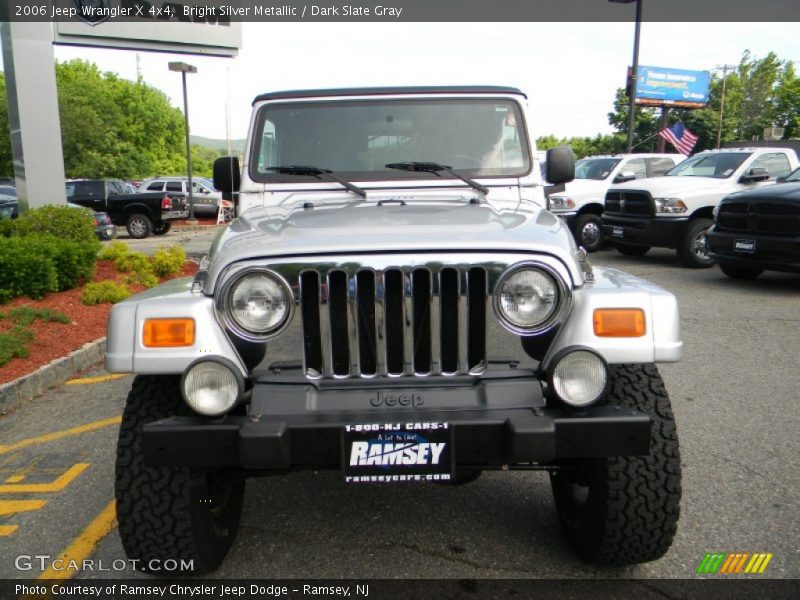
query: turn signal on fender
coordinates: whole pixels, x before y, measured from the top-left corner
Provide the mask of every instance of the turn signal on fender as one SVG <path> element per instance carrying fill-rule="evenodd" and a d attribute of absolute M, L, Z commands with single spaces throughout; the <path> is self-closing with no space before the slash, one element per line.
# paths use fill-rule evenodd
<path fill-rule="evenodd" d="M 640 309 L 607 308 L 609 309 L 595 309 L 593 315 L 594 332 L 597 337 L 642 337 L 645 333 L 645 318 L 644 311 Z"/>
<path fill-rule="evenodd" d="M 145 320 L 143 331 L 143 343 L 145 347 L 180 347 L 193 346 L 195 339 L 195 319 L 187 318 L 176 319 L 172 318 L 170 319 L 149 319 Z"/>

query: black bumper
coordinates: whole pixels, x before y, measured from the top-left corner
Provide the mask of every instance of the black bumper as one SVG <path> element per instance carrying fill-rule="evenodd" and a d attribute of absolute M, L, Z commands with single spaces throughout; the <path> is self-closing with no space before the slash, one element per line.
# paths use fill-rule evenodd
<path fill-rule="evenodd" d="M 232 416 L 215 421 L 198 417 L 175 417 L 144 425 L 143 436 L 145 461 L 150 466 L 239 467 L 246 469 L 284 470 L 310 468 L 337 468 L 341 466 L 343 430 L 346 425 L 369 423 L 441 422 L 451 424 L 456 466 L 488 467 L 526 463 L 546 463 L 562 458 L 640 455 L 649 453 L 650 417 L 644 413 L 618 406 L 599 406 L 579 411 L 544 406 L 539 380 L 529 377 L 499 379 L 462 378 L 446 384 L 415 387 L 362 387 L 340 386 L 321 388 L 306 384 L 256 383 L 247 416 Z"/>
<path fill-rule="evenodd" d="M 617 242 L 626 244 L 643 246 L 675 248 L 684 237 L 689 218 L 685 217 L 676 218 L 636 217 L 621 217 L 603 214 L 602 218 L 603 228 L 607 239 L 613 243 Z"/>
<path fill-rule="evenodd" d="M 707 234 L 710 256 L 720 263 L 749 268 L 796 273 L 800 273 L 800 237 L 795 236 L 791 237 L 767 236 L 746 232 L 735 232 L 721 231 L 715 226 Z M 752 251 L 736 250 L 736 242 L 754 242 L 754 247 Z M 749 243 L 744 245 L 749 248 Z"/>

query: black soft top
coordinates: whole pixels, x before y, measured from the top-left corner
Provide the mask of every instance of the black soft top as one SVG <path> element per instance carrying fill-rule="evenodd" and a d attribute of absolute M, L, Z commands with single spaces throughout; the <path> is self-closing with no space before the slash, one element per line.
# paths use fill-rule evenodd
<path fill-rule="evenodd" d="M 522 91 L 514 87 L 496 86 L 426 86 L 404 87 L 375 87 L 328 89 L 294 90 L 273 92 L 262 94 L 256 97 L 252 104 L 262 101 L 319 97 L 400 95 L 405 94 L 514 94 L 528 98 Z"/>

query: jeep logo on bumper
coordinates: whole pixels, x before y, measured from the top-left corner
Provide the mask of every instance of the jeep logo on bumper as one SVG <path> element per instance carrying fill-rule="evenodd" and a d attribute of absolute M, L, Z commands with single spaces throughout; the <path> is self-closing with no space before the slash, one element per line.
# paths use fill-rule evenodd
<path fill-rule="evenodd" d="M 392 407 L 398 406 L 403 407 L 421 407 L 424 403 L 424 399 L 420 394 L 414 393 L 393 393 L 389 394 L 385 393 L 377 392 L 376 395 L 370 397 L 369 401 L 371 406 L 377 408 L 381 406 Z"/>

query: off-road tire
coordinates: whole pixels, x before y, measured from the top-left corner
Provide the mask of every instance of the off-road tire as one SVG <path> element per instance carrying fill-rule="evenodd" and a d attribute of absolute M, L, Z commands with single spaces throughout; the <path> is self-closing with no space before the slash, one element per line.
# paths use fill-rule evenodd
<path fill-rule="evenodd" d="M 593 213 L 585 213 L 578 216 L 575 222 L 575 237 L 579 246 L 583 246 L 587 252 L 596 252 L 602 248 L 605 242 L 605 236 L 602 223 L 600 216 Z M 587 226 L 592 228 L 590 232 L 585 231 Z"/>
<path fill-rule="evenodd" d="M 560 521 L 573 546 L 584 560 L 601 565 L 623 565 L 647 562 L 660 558 L 670 547 L 678 523 L 681 491 L 681 470 L 678 439 L 669 399 L 656 365 L 609 365 L 610 382 L 608 403 L 632 407 L 651 416 L 650 453 L 646 456 L 629 456 L 563 461 L 559 469 L 551 474 L 551 484 Z M 576 484 L 580 491 L 588 491 L 588 497 L 576 496 Z"/>
<path fill-rule="evenodd" d="M 127 556 L 138 561 L 137 566 L 142 570 L 171 576 L 204 574 L 215 570 L 222 562 L 234 540 L 238 529 L 244 492 L 244 481 L 235 479 L 219 471 L 183 468 L 153 468 L 143 465 L 142 428 L 144 424 L 172 416 L 186 415 L 190 412 L 181 399 L 178 376 L 140 376 L 134 380 L 123 414 L 118 441 L 115 474 L 115 491 L 119 532 Z M 193 561 L 193 569 L 189 571 L 169 571 L 159 570 L 167 559 Z"/>
<path fill-rule="evenodd" d="M 137 213 L 129 216 L 126 222 L 126 229 L 131 238 L 138 239 L 143 239 L 148 237 L 153 230 L 153 224 L 149 217 L 141 213 Z"/>
<path fill-rule="evenodd" d="M 643 256 L 649 251 L 651 247 L 647 246 L 640 246 L 618 243 L 614 245 L 618 251 L 622 254 L 628 256 Z"/>
<path fill-rule="evenodd" d="M 708 245 L 704 238 L 704 234 L 710 229 L 713 224 L 713 220 L 706 218 L 698 218 L 689 222 L 683 238 L 677 248 L 677 253 L 680 260 L 683 265 L 691 268 L 709 268 L 715 264 L 715 260 L 708 255 Z M 699 239 L 703 235 L 702 248 L 699 247 L 701 243 Z"/>
<path fill-rule="evenodd" d="M 729 277 L 742 280 L 748 280 L 757 278 L 763 271 L 763 269 L 751 268 L 719 263 L 719 266 L 722 272 Z"/>
<path fill-rule="evenodd" d="M 171 222 L 162 222 L 152 228 L 155 235 L 163 235 L 169 232 L 171 228 Z"/>

